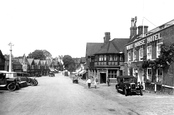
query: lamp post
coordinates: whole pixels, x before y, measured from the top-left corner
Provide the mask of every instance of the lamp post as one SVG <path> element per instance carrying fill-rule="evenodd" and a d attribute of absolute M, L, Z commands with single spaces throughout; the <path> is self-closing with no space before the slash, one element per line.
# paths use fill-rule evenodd
<path fill-rule="evenodd" d="M 10 50 L 9 61 L 9 72 L 11 72 L 12 68 L 12 46 L 15 46 L 10 42 L 8 45 L 10 46 Z"/>

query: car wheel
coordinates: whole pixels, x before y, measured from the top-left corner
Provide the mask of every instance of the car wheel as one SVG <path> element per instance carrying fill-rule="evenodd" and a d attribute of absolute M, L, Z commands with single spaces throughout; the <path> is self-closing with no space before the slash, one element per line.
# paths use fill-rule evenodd
<path fill-rule="evenodd" d="M 125 96 L 128 96 L 128 92 L 125 88 L 124 91 Z"/>
<path fill-rule="evenodd" d="M 9 83 L 7 86 L 7 89 L 10 91 L 14 91 L 16 88 L 16 83 L 12 82 L 13 83 Z"/>
<path fill-rule="evenodd" d="M 38 81 L 35 79 L 33 79 L 33 85 L 36 86 L 38 85 Z"/>

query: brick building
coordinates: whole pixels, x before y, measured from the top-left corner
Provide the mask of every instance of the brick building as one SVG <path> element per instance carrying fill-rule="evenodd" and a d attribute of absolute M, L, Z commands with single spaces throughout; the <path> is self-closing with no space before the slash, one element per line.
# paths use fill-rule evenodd
<path fill-rule="evenodd" d="M 166 44 L 168 45 L 174 43 L 174 20 L 172 20 L 164 24 L 160 25 L 160 26 L 149 31 L 148 30 L 148 26 L 140 26 L 136 27 L 136 18 L 132 18 L 131 22 L 130 35 L 130 39 L 128 44 L 126 45 L 125 50 L 125 69 L 126 74 L 131 75 L 133 75 L 138 78 L 138 81 L 143 83 L 144 87 L 149 90 L 157 91 L 162 90 L 166 92 L 166 91 L 170 93 L 174 88 L 174 64 L 171 64 L 168 68 L 164 67 L 160 67 L 154 68 L 155 67 L 149 65 L 146 67 L 143 66 L 144 62 L 157 60 L 160 55 L 161 47 L 162 44 Z M 137 34 L 137 30 L 138 28 L 138 32 Z"/>

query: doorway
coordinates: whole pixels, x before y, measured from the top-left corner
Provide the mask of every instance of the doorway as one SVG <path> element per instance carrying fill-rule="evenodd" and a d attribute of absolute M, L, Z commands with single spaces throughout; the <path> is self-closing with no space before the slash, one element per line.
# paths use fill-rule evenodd
<path fill-rule="evenodd" d="M 106 73 L 100 73 L 100 83 L 106 83 Z"/>

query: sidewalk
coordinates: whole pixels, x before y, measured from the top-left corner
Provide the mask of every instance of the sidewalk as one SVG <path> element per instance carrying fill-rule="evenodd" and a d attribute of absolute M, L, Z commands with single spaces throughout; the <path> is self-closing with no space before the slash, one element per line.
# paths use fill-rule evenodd
<path fill-rule="evenodd" d="M 111 83 L 109 87 L 107 84 L 97 84 L 97 88 L 95 90 L 102 92 L 104 94 L 108 94 L 106 95 L 110 94 L 113 94 L 114 96 L 116 92 L 117 92 L 115 88 L 115 84 L 113 83 Z M 168 94 L 159 93 L 151 92 L 147 90 L 143 90 L 143 95 L 159 96 L 172 96 Z M 86 82 L 86 80 L 79 79 L 79 84 L 84 86 L 84 87 L 88 88 Z M 91 87 L 91 89 L 94 89 L 94 85 L 92 82 Z"/>

